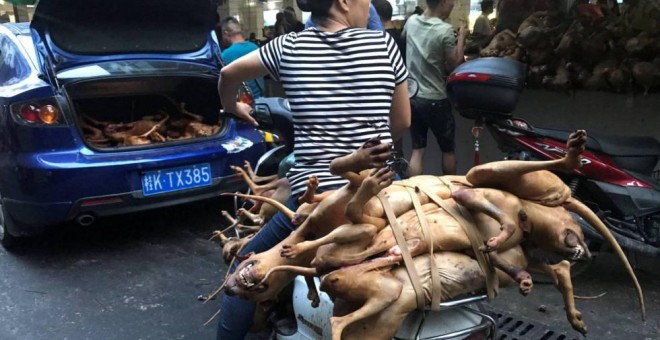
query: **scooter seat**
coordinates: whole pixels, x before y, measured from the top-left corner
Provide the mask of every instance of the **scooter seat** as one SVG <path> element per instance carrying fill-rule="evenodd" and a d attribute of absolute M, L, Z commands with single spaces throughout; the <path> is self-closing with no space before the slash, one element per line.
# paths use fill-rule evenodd
<path fill-rule="evenodd" d="M 587 150 L 603 153 L 609 155 L 616 164 L 622 168 L 627 170 L 636 171 L 645 174 L 650 174 L 656 165 L 660 157 L 660 144 L 654 137 L 628 137 L 591 135 L 590 133 L 586 145 Z M 534 132 L 549 138 L 565 142 L 571 132 L 562 130 L 546 129 L 535 128 Z"/>

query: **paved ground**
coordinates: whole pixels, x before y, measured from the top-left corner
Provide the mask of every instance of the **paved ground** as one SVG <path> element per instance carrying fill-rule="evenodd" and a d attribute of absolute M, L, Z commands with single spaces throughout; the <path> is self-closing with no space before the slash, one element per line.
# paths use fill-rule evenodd
<path fill-rule="evenodd" d="M 108 220 L 86 229 L 72 228 L 34 240 L 21 256 L 0 251 L 0 340 L 102 339 L 106 340 L 145 339 L 215 339 L 215 325 L 203 326 L 219 307 L 216 302 L 202 304 L 196 300 L 197 295 L 209 293 L 219 285 L 226 269 L 219 257 L 219 247 L 207 239 L 220 223 L 220 201 L 211 201 Z M 606 255 L 575 281 L 576 292 L 581 295 L 608 294 L 597 300 L 579 301 L 578 306 L 590 329 L 589 339 L 660 339 L 660 260 L 640 258 L 639 263 L 639 277 L 646 294 L 647 322 L 641 323 L 633 289 L 618 260 Z M 588 127 L 625 135 L 644 134 L 657 136 L 660 116 L 656 113 L 660 96 L 624 98 L 609 106 L 604 98 L 612 94 L 580 94 L 573 98 L 542 92 L 532 92 L 521 101 L 520 109 L 530 121 L 541 126 L 560 128 Z M 559 294 L 551 286 L 537 284 L 532 295 L 526 298 L 520 297 L 514 289 L 505 289 L 492 305 L 547 325 L 552 329 L 567 334 L 565 339 L 580 338 L 566 323 Z M 468 121 L 458 118 L 457 136 L 460 172 L 464 172 L 472 158 Z M 493 160 L 502 158 L 486 136 L 482 146 L 482 160 Z M 429 173 L 439 173 L 437 157 L 430 156 L 426 161 Z M 436 156 L 437 147 L 431 137 L 429 153 Z M 590 116 L 582 115 L 580 109 L 600 113 Z M 554 110 L 537 103 L 552 103 Z M 546 312 L 537 311 L 540 305 L 545 305 Z"/>
<path fill-rule="evenodd" d="M 167 209 L 149 213 L 107 220 L 86 230 L 75 228 L 35 240 L 23 255 L 15 255 L 0 251 L 0 340 L 102 339 L 215 339 L 215 325 L 203 326 L 219 307 L 216 303 L 203 304 L 196 299 L 198 295 L 208 293 L 220 285 L 223 266 L 218 255 L 219 247 L 207 240 L 219 219 L 219 201 L 210 201 L 205 203 Z"/>
<path fill-rule="evenodd" d="M 220 201 L 211 201 L 139 215 L 109 219 L 87 230 L 71 227 L 58 234 L 34 240 L 21 256 L 0 251 L 0 340 L 96 339 L 215 339 L 215 324 L 206 327 L 202 324 L 217 310 L 217 302 L 202 304 L 195 299 L 198 295 L 208 293 L 217 287 L 226 268 L 219 258 L 219 247 L 206 239 L 219 223 Z M 605 296 L 597 300 L 579 301 L 578 306 L 590 328 L 590 339 L 660 339 L 660 268 L 658 259 L 641 259 L 639 275 L 646 294 L 647 322 L 641 323 L 633 290 L 618 261 L 610 256 L 603 256 L 575 282 L 576 292 L 582 295 L 594 295 L 607 291 Z M 572 337 L 579 337 L 568 325 L 563 314 L 560 296 L 550 285 L 536 285 L 532 295 L 526 298 L 519 296 L 515 289 L 504 289 L 493 305 L 500 309 L 517 313 Z M 537 310 L 540 305 L 546 305 L 546 312 L 542 313 Z"/>
<path fill-rule="evenodd" d="M 647 322 L 642 322 L 639 306 L 631 281 L 617 258 L 611 254 L 604 254 L 597 258 L 587 271 L 574 280 L 575 295 L 594 296 L 605 293 L 603 297 L 592 300 L 578 300 L 576 303 L 589 330 L 587 339 L 625 339 L 629 340 L 660 339 L 660 270 L 660 259 L 639 258 L 637 275 L 645 295 Z M 556 332 L 565 334 L 570 338 L 581 338 L 580 334 L 572 330 L 566 319 L 561 296 L 552 286 L 537 283 L 532 293 L 526 297 L 519 295 L 515 287 L 507 287 L 491 304 L 496 308 L 529 318 L 546 325 Z M 544 313 L 538 310 L 545 309 Z"/>

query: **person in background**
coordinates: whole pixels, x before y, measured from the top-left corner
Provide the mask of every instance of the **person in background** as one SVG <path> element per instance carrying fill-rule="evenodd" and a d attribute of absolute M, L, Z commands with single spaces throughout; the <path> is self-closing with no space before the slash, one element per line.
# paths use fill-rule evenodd
<path fill-rule="evenodd" d="M 376 11 L 378 16 L 385 31 L 392 36 L 396 43 L 405 61 L 405 42 L 401 36 L 401 29 L 395 28 L 392 21 L 393 9 L 389 1 L 387 0 L 372 0 L 372 5 Z"/>
<path fill-rule="evenodd" d="M 382 31 L 384 30 L 384 28 L 379 17 L 377 12 L 375 8 L 372 3 L 369 8 L 369 12 L 368 23 L 366 28 L 368 29 Z M 316 27 L 316 25 L 313 20 L 313 16 L 310 16 L 305 23 L 305 28 Z"/>
<path fill-rule="evenodd" d="M 520 25 L 532 12 L 532 8 L 529 0 L 499 0 L 497 11 L 497 24 L 495 33 L 498 33 L 509 28 L 515 35 L 517 32 Z"/>
<path fill-rule="evenodd" d="M 258 46 L 260 45 L 260 41 L 256 38 L 256 34 L 255 32 L 251 32 L 249 36 L 248 41 L 249 41 L 253 43 Z"/>
<path fill-rule="evenodd" d="M 446 75 L 464 61 L 464 47 L 467 30 L 465 26 L 461 26 L 458 32 L 458 42 L 452 26 L 446 21 L 454 7 L 454 0 L 427 0 L 427 9 L 420 15 L 413 15 L 407 21 L 403 34 L 407 44 L 407 66 L 411 76 L 418 81 L 419 89 L 417 96 L 411 100 L 412 111 L 411 132 L 413 148 L 408 175 L 411 176 L 423 174 L 423 157 L 427 142 L 427 134 L 429 127 L 434 134 L 442 152 L 442 165 L 443 175 L 451 175 L 456 174 L 455 139 L 455 123 L 451 106 L 446 93 Z"/>
<path fill-rule="evenodd" d="M 389 1 L 385 0 L 372 0 L 372 5 L 375 9 L 381 21 L 381 23 L 386 32 L 393 38 L 396 43 L 405 62 L 405 42 L 401 36 L 401 30 L 393 26 L 392 19 L 393 9 Z M 403 143 L 403 138 L 394 143 L 394 150 L 397 157 L 404 158 Z"/>
<path fill-rule="evenodd" d="M 484 47 L 490 41 L 493 31 L 489 21 L 488 16 L 493 13 L 494 6 L 494 2 L 491 0 L 483 0 L 481 3 L 481 10 L 482 12 L 475 22 L 472 33 L 472 39 L 478 43 L 479 47 Z"/>
<path fill-rule="evenodd" d="M 284 12 L 284 16 L 289 28 L 289 32 L 288 30 L 287 33 L 294 32 L 300 32 L 305 29 L 305 25 L 301 22 L 298 19 L 296 15 L 295 10 L 291 7 L 289 6 L 285 8 Z"/>
<path fill-rule="evenodd" d="M 285 14 L 282 12 L 278 12 L 276 15 L 276 21 L 274 25 L 274 32 L 273 37 L 276 37 L 288 33 L 290 30 L 287 20 L 285 18 Z"/>
<path fill-rule="evenodd" d="M 227 17 L 221 21 L 220 25 L 221 29 L 221 35 L 222 45 L 227 47 L 221 52 L 221 58 L 226 66 L 240 58 L 260 48 L 254 43 L 250 41 L 246 41 L 243 34 L 242 27 L 238 21 L 233 17 Z M 261 97 L 263 93 L 262 90 L 264 87 L 264 81 L 263 77 L 257 77 L 256 79 L 252 79 L 247 81 L 254 99 Z"/>
<path fill-rule="evenodd" d="M 298 196 L 304 192 L 308 178 L 313 175 L 319 179 L 319 192 L 344 186 L 347 181 L 335 174 L 363 169 L 384 167 L 390 155 L 389 143 L 400 138 L 410 124 L 410 104 L 408 97 L 406 68 L 395 42 L 387 33 L 365 29 L 369 15 L 369 0 L 298 0 L 299 8 L 309 10 L 317 26 L 298 33 L 293 32 L 276 38 L 266 45 L 222 69 L 218 89 L 224 110 L 256 126 L 256 121 L 250 116 L 251 106 L 236 101 L 236 93 L 242 81 L 269 73 L 273 79 L 282 83 L 293 117 L 295 136 L 293 143 L 295 163 L 286 176 L 290 183 L 292 193 L 285 206 L 295 211 L 298 207 Z M 256 304 L 238 297 L 222 294 L 217 338 L 223 340 L 244 339 L 252 323 Z M 238 258 L 251 252 L 260 253 L 276 245 L 293 231 L 293 223 L 280 211 L 252 238 L 240 252 Z M 356 157 L 355 151 L 374 139 L 379 140 L 378 144 L 366 147 L 368 157 Z M 330 163 L 337 158 L 346 162 L 344 167 L 331 174 Z M 395 176 L 389 172 L 386 182 Z M 230 271 L 236 270 L 237 261 Z"/>

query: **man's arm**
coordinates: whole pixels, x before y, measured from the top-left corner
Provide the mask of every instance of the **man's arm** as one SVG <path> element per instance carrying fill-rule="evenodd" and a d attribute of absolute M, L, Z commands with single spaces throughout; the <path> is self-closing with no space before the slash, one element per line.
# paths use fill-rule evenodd
<path fill-rule="evenodd" d="M 449 72 L 453 71 L 454 69 L 464 61 L 464 57 L 465 41 L 467 33 L 467 29 L 465 25 L 462 25 L 459 29 L 456 46 L 445 54 L 446 60 L 446 70 Z M 448 34 L 452 33 L 451 29 Z"/>

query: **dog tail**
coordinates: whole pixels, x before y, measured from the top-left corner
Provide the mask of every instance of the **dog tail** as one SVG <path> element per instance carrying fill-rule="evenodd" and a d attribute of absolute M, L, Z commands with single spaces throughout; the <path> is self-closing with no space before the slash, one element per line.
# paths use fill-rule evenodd
<path fill-rule="evenodd" d="M 295 213 L 283 204 L 271 198 L 259 196 L 242 194 L 238 193 L 222 193 L 221 196 L 232 196 L 239 197 L 245 199 L 251 199 L 257 201 L 263 202 L 272 205 L 283 213 L 289 220 L 294 217 Z"/>
<path fill-rule="evenodd" d="M 645 320 L 646 316 L 645 306 L 642 289 L 634 272 L 628 260 L 619 244 L 609 230 L 595 213 L 581 202 L 574 198 L 570 198 L 566 201 L 565 206 L 567 209 L 576 213 L 583 218 L 601 234 L 611 245 L 623 263 L 635 286 L 641 308 L 642 316 L 642 320 Z"/>

